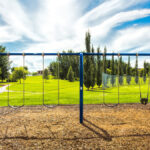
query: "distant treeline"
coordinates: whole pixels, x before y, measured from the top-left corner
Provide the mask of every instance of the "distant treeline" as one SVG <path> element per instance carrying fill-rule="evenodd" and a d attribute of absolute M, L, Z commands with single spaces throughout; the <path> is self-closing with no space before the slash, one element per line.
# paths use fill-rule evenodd
<path fill-rule="evenodd" d="M 106 46 L 103 51 L 104 55 L 102 56 L 93 56 L 87 55 L 89 56 L 84 56 L 84 84 L 87 89 L 92 88 L 96 85 L 100 87 L 102 83 L 102 72 L 112 75 L 118 75 L 119 73 L 119 83 L 123 85 L 123 80 L 122 76 L 126 74 L 126 80 L 129 85 L 131 80 L 131 76 L 135 76 L 135 82 L 138 83 L 139 81 L 139 76 L 143 77 L 143 81 L 146 82 L 146 77 L 147 77 L 150 70 L 150 65 L 149 63 L 144 61 L 144 67 L 140 69 L 138 67 L 138 57 L 136 57 L 136 62 L 134 68 L 130 63 L 130 57 L 128 57 L 128 62 L 123 61 L 122 56 L 119 56 L 119 59 L 115 59 L 114 56 L 108 58 L 105 54 L 108 52 Z M 58 56 L 56 61 L 50 63 L 48 69 L 52 75 L 56 78 L 64 79 L 70 81 L 79 80 L 79 56 L 72 55 L 66 56 L 68 55 L 62 55 Z M 27 72 L 23 72 L 28 69 L 26 68 L 17 68 L 13 70 L 11 75 L 9 71 L 9 70 L 14 68 L 10 68 L 10 63 L 7 56 L 0 56 L 0 80 L 4 80 L 12 76 L 12 80 L 13 82 L 13 77 L 15 77 L 15 79 L 19 79 L 24 78 L 25 73 Z M 91 36 L 89 32 L 86 32 L 85 37 L 85 47 L 86 51 L 81 51 L 84 52 L 92 53 L 96 52 L 98 53 L 102 52 L 99 47 L 95 48 L 94 47 L 91 43 Z M 1 46 L 0 47 L 0 52 L 4 53 L 6 51 L 5 47 Z M 48 74 L 49 74 L 47 70 L 43 72 L 45 73 L 45 74 L 44 78 L 47 79 Z M 115 77 L 112 76 L 111 82 L 113 86 L 114 82 L 115 84 Z M 73 53 L 75 53 L 71 50 L 70 50 L 66 52 Z"/>
<path fill-rule="evenodd" d="M 121 55 L 118 59 L 114 59 L 114 55 L 110 60 L 110 56 L 108 60 L 106 56 L 107 55 L 99 56 L 91 56 L 87 55 L 89 56 L 84 56 L 84 85 L 88 88 L 86 89 L 92 88 L 96 85 L 100 87 L 102 83 L 102 72 L 112 75 L 118 75 L 118 72 L 120 77 L 119 80 L 120 84 L 123 84 L 123 75 L 126 75 L 126 80 L 128 84 L 130 84 L 131 78 L 131 76 L 135 76 L 135 82 L 138 83 L 139 79 L 138 81 L 139 76 L 143 77 L 143 81 L 146 82 L 146 76 L 147 76 L 150 69 L 150 64 L 144 61 L 144 68 L 138 69 L 138 59 L 136 56 L 136 60 L 135 67 L 132 67 L 130 63 L 130 57 L 128 57 L 128 62 L 124 62 Z M 59 70 L 59 78 L 62 79 L 67 79 L 70 81 L 78 80 L 79 78 L 79 56 L 74 56 L 68 55 L 70 56 L 62 55 L 64 56 L 59 56 L 55 62 L 50 63 L 49 68 L 49 69 L 53 76 L 58 77 L 58 68 Z M 99 47 L 95 50 L 92 44 L 92 47 L 91 44 L 91 36 L 89 32 L 87 32 L 85 36 L 85 42 L 86 52 L 90 53 L 94 53 L 95 52 L 100 53 L 101 51 Z M 111 82 L 113 85 L 115 82 L 115 78 L 112 77 Z M 107 53 L 107 49 L 105 46 L 103 53 Z M 69 49 L 68 53 L 73 53 L 73 51 Z M 59 62 L 59 67 L 58 64 L 58 60 Z"/>

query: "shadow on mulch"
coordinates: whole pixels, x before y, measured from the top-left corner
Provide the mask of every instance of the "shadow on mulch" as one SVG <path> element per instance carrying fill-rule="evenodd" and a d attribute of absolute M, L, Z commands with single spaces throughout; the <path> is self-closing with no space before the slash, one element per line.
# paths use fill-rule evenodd
<path fill-rule="evenodd" d="M 104 129 L 99 127 L 90 121 L 84 118 L 84 121 L 82 125 L 85 127 L 89 130 L 96 134 L 98 137 L 99 138 L 101 138 L 106 141 L 112 141 L 113 138 L 129 137 L 143 137 L 144 136 L 149 137 L 150 135 L 150 133 L 144 134 L 134 134 L 126 135 L 112 136 L 105 130 Z"/>
<path fill-rule="evenodd" d="M 84 121 L 82 125 L 88 129 L 89 130 L 96 134 L 98 137 L 103 139 L 107 141 L 112 141 L 112 138 L 107 131 L 97 126 L 93 123 L 84 118 Z"/>

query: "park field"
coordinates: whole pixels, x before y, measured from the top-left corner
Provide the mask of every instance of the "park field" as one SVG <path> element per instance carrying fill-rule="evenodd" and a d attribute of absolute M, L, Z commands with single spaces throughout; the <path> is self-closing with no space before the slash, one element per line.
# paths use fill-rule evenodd
<path fill-rule="evenodd" d="M 50 76 L 49 79 L 44 81 L 44 103 L 48 105 L 53 104 L 51 105 L 64 104 L 79 104 L 79 81 L 70 82 L 66 80 L 60 80 L 56 79 L 52 76 Z M 43 103 L 43 81 L 42 76 L 28 76 L 24 82 L 24 104 L 27 105 L 42 105 Z M 84 104 L 102 104 L 103 102 L 103 95 L 105 99 L 105 103 L 111 103 L 113 104 L 118 102 L 118 88 L 117 86 L 113 87 L 105 88 L 104 93 L 101 87 L 100 88 L 96 86 L 92 89 L 88 90 L 84 87 Z M 119 86 L 119 102 L 122 103 L 139 103 L 140 101 L 139 85 L 132 82 L 131 81 L 131 85 L 129 85 L 125 83 L 124 84 Z M 10 83 L 9 90 L 9 101 L 10 105 L 13 105 L 18 106 L 23 105 L 23 82 L 22 80 L 20 85 L 20 82 L 14 82 Z M 8 104 L 8 86 L 5 91 L 2 93 L 0 93 L 0 106 L 7 106 Z M 148 88 L 148 81 L 144 84 L 143 82 L 141 85 L 142 97 L 146 97 L 147 92 Z M 1 83 L 0 87 L 5 84 Z M 6 86 L 9 83 L 5 83 Z"/>

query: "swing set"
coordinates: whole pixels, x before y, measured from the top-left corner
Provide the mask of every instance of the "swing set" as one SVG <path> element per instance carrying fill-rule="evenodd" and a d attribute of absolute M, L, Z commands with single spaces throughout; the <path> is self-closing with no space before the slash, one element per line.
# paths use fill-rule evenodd
<path fill-rule="evenodd" d="M 8 60 L 10 55 L 13 56 L 23 56 L 23 69 L 25 66 L 25 56 L 41 56 L 43 59 L 43 74 L 44 72 L 44 57 L 47 56 L 58 56 L 58 61 L 59 59 L 59 56 L 64 55 L 75 55 L 80 57 L 80 90 L 79 88 L 80 96 L 79 106 L 80 114 L 79 112 L 80 123 L 83 123 L 83 70 L 84 56 L 90 55 L 97 56 L 97 55 L 104 56 L 110 56 L 115 55 L 113 56 L 118 56 L 118 61 L 120 56 L 150 56 L 150 53 L 138 53 L 140 54 L 134 53 L 119 53 L 121 54 L 115 53 L 0 53 L 0 56 L 8 56 Z M 20 106 L 11 105 L 10 103 L 9 92 L 9 75 L 8 77 L 8 98 L 7 102 L 8 106 L 15 109 L 18 108 L 23 107 L 25 104 L 25 80 L 23 77 L 23 104 Z M 140 97 L 140 102 L 145 105 L 148 103 L 149 90 L 150 82 L 150 76 L 148 76 L 149 80 L 148 85 L 147 97 L 142 97 L 141 86 L 140 82 L 139 81 Z M 112 107 L 116 106 L 120 104 L 119 97 L 119 69 L 120 65 L 118 62 L 118 86 L 117 84 L 118 90 L 118 102 L 115 104 L 110 105 L 106 103 L 105 98 L 105 92 L 103 89 L 103 101 L 104 105 L 109 106 L 107 107 Z M 43 106 L 50 108 L 54 106 L 45 103 L 44 92 L 44 77 L 43 79 Z M 58 75 L 58 106 L 59 104 L 59 73 Z M 58 74 L 59 72 L 59 61 L 58 62 Z M 104 61 L 103 64 L 104 66 Z"/>

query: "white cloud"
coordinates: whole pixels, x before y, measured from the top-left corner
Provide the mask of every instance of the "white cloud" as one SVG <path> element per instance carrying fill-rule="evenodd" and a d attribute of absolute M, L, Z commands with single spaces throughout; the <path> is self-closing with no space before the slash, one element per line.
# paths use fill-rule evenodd
<path fill-rule="evenodd" d="M 0 42 L 11 42 L 21 39 L 21 36 L 17 34 L 8 26 L 0 26 Z"/>
<path fill-rule="evenodd" d="M 129 48 L 132 53 L 133 51 L 133 47 L 134 49 L 135 48 L 134 52 L 136 51 L 137 52 L 142 50 L 143 51 L 148 49 L 150 45 L 148 44 L 150 40 L 150 35 L 148 33 L 150 32 L 150 28 L 149 26 L 146 26 L 142 27 L 133 27 L 121 30 L 117 32 L 115 38 L 114 36 L 114 40 L 113 40 L 111 45 L 109 46 L 113 49 L 115 49 L 119 51 L 124 50 L 122 51 L 129 50 Z M 134 47 L 139 47 L 137 48 Z"/>
<path fill-rule="evenodd" d="M 144 51 L 150 47 L 148 43 L 150 39 L 148 34 L 150 30 L 149 26 L 141 27 L 137 24 L 131 27 L 125 29 L 119 30 L 114 30 L 114 28 L 126 22 L 131 21 L 148 16 L 150 15 L 150 9 L 135 9 L 134 6 L 139 5 L 143 3 L 149 1 L 147 0 L 107 0 L 101 3 L 91 10 L 87 12 L 84 10 L 94 1 L 90 0 L 82 0 L 84 1 L 70 0 L 57 1 L 51 0 L 38 0 L 39 4 L 34 12 L 30 11 L 28 12 L 22 5 L 21 1 L 17 0 L 7 0 L 3 1 L 0 1 L 0 16 L 2 20 L 7 24 L 0 27 L 0 43 L 19 41 L 25 38 L 32 39 L 24 48 L 25 52 L 56 52 L 68 49 L 73 49 L 76 51 L 80 51 L 85 49 L 84 40 L 85 32 L 89 29 L 92 35 L 92 41 L 96 46 L 101 44 L 102 48 L 106 43 L 107 48 L 119 51 L 121 50 L 130 49 L 134 47 L 138 47 L 136 50 L 140 49 Z M 35 63 L 33 64 L 28 64 L 34 66 L 39 59 L 34 59 Z M 110 41 L 107 40 L 111 37 Z"/>
<path fill-rule="evenodd" d="M 108 35 L 108 32 L 114 28 L 115 27 L 121 24 L 122 23 L 134 20 L 145 17 L 150 15 L 150 9 L 144 9 L 142 10 L 136 10 L 124 12 L 117 13 L 117 14 L 107 19 L 101 24 L 92 28 L 91 29 L 91 30 L 94 35 L 94 36 L 102 38 Z"/>
<path fill-rule="evenodd" d="M 33 32 L 32 21 L 33 20 L 29 20 L 28 16 L 27 16 L 22 7 L 19 3 L 18 0 L 12 0 L 14 1 L 8 0 L 4 0 L 6 1 L 0 1 L 0 11 L 1 17 L 5 22 L 11 29 L 14 33 L 14 34 L 18 34 L 23 37 L 24 36 L 25 36 L 34 40 L 40 40 L 40 37 Z"/>

